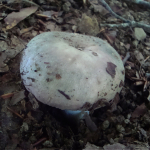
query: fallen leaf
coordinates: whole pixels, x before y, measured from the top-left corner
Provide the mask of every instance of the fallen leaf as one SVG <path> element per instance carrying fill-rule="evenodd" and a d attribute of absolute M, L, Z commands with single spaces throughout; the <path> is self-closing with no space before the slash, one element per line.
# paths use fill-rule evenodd
<path fill-rule="evenodd" d="M 19 92 L 20 86 L 20 85 L 15 84 L 11 85 L 13 84 L 3 83 L 5 84 L 1 83 L 0 86 L 0 95 L 3 95 L 7 93 L 13 93 L 13 92 L 18 90 Z"/>
<path fill-rule="evenodd" d="M 116 110 L 117 110 L 117 104 L 119 103 L 120 99 L 119 94 L 117 93 L 114 98 L 113 102 L 111 106 L 111 110 L 110 108 L 111 112 L 112 112 Z"/>
<path fill-rule="evenodd" d="M 147 109 L 147 106 L 146 108 L 145 103 L 142 104 L 135 109 L 131 116 L 133 118 L 137 118 L 144 115 L 146 113 Z"/>
<path fill-rule="evenodd" d="M 11 100 L 10 104 L 13 105 L 14 105 L 20 101 L 24 98 L 25 98 L 24 92 L 26 91 L 23 90 L 21 91 L 15 92 Z"/>
<path fill-rule="evenodd" d="M 36 11 L 38 7 L 37 6 L 34 6 L 30 7 L 21 9 L 19 12 L 13 12 L 8 15 L 4 20 L 7 25 L 6 30 L 7 28 L 7 30 L 12 28 L 18 24 L 19 22 L 23 20 L 30 15 Z"/>
<path fill-rule="evenodd" d="M 12 80 L 13 80 L 13 77 L 11 73 L 6 73 L 8 74 L 4 74 L 1 78 L 0 76 L 0 80 L 3 82 L 1 83 L 7 83 Z"/>

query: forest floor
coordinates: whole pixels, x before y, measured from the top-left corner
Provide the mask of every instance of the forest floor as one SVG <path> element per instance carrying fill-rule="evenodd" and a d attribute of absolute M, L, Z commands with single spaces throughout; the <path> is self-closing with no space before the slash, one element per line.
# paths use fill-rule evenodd
<path fill-rule="evenodd" d="M 118 18 L 101 3 L 98 3 L 98 0 L 39 0 L 35 1 L 25 0 L 3 0 L 0 4 L 0 150 L 38 150 L 73 149 L 96 150 L 128 149 L 149 149 L 150 139 L 150 52 L 150 30 L 148 24 L 150 24 L 150 11 L 148 7 L 128 1 L 118 0 L 105 0 L 114 13 L 126 19 Z M 41 33 L 49 31 L 61 31 L 84 34 L 98 37 L 108 42 L 120 55 L 123 59 L 129 53 L 130 57 L 125 64 L 125 83 L 121 92 L 114 101 L 111 107 L 103 107 L 96 110 L 91 116 L 98 128 L 97 131 L 90 131 L 86 126 L 82 119 L 77 127 L 72 125 L 59 116 L 55 116 L 51 107 L 43 104 L 28 96 L 28 93 L 23 84 L 20 75 L 20 60 L 23 49 L 32 38 Z M 137 22 L 132 25 L 128 20 Z M 38 108 L 35 109 L 34 105 L 38 105 Z"/>

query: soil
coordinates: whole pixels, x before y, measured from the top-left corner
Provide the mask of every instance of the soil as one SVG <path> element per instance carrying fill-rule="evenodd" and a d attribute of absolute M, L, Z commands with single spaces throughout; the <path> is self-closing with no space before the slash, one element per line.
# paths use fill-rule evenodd
<path fill-rule="evenodd" d="M 149 30 L 137 27 L 127 26 L 123 26 L 123 21 L 115 17 L 100 3 L 96 0 L 30 0 L 2 0 L 0 3 L 0 150 L 41 150 L 82 149 L 86 150 L 95 149 L 145 149 L 149 150 L 150 138 L 150 64 L 150 34 Z M 102 107 L 89 114 L 98 128 L 95 132 L 91 130 L 86 126 L 85 120 L 80 120 L 79 124 L 61 117 L 61 110 L 45 105 L 35 99 L 25 88 L 20 76 L 20 61 L 22 52 L 31 39 L 41 33 L 49 31 L 61 31 L 84 34 L 98 37 L 108 42 L 120 55 L 122 59 L 130 54 L 130 57 L 124 62 L 125 70 L 125 82 L 121 92 L 117 94 L 111 106 Z M 138 22 L 145 24 L 150 24 L 150 9 L 144 6 L 126 1 L 116 0 L 106 0 L 107 3 L 114 12 L 125 19 Z M 113 27 L 108 27 L 111 23 Z"/>

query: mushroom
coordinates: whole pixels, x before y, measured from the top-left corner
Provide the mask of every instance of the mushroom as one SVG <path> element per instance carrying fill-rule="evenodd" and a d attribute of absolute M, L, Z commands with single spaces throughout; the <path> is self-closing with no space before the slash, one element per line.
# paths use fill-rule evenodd
<path fill-rule="evenodd" d="M 111 104 L 115 95 L 121 91 L 124 81 L 124 66 L 122 61 L 119 55 L 114 48 L 110 46 L 107 42 L 101 39 L 95 37 L 83 35 L 75 33 L 71 33 L 61 32 L 53 31 L 55 32 L 46 32 L 39 35 L 35 37 L 28 43 L 26 48 L 23 52 L 21 61 L 20 68 L 21 77 L 26 88 L 30 92 L 36 97 L 36 99 L 45 104 L 58 108 L 62 110 L 69 116 L 72 114 L 76 116 L 80 119 L 84 118 L 86 116 L 86 120 L 90 120 L 88 116 L 89 112 L 101 107 Z"/>

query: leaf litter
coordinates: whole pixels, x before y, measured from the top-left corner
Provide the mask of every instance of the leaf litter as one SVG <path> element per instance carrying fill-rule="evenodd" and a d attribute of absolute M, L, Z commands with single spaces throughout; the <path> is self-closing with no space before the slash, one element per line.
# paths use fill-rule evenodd
<path fill-rule="evenodd" d="M 150 44 L 149 46 L 150 37 L 147 31 L 140 28 L 134 29 L 133 27 L 119 28 L 111 28 L 106 26 L 101 33 L 101 24 L 120 24 L 122 21 L 111 16 L 110 12 L 96 0 L 84 1 L 70 0 L 68 5 L 66 1 L 55 0 L 45 1 L 46 0 L 35 2 L 37 1 L 14 1 L 10 0 L 0 6 L 1 10 L 0 15 L 0 73 L 0 101 L 1 105 L 0 114 L 0 122 L 2 127 L 0 134 L 0 149 L 20 149 L 43 150 L 46 148 L 57 149 L 109 149 L 118 148 L 133 149 L 137 148 L 148 149 L 150 136 L 149 133 L 150 118 L 149 109 L 150 89 L 149 85 L 150 61 Z M 130 57 L 125 63 L 125 67 L 126 81 L 120 94 L 116 98 L 110 109 L 106 107 L 96 110 L 91 116 L 98 127 L 98 132 L 92 132 L 85 126 L 85 122 L 82 120 L 77 128 L 62 118 L 61 114 L 55 109 L 40 103 L 33 98 L 26 90 L 23 85 L 20 78 L 19 65 L 22 50 L 23 50 L 30 39 L 39 34 L 48 31 L 55 31 L 78 32 L 82 34 L 93 34 L 107 41 L 117 50 L 120 55 L 124 58 L 127 52 L 130 52 Z M 125 2 L 118 1 L 110 0 L 106 1 L 113 11 L 126 18 L 144 22 L 150 23 L 148 19 L 149 13 L 146 9 L 124 1 Z M 87 22 L 81 22 L 84 14 L 94 24 L 98 22 L 100 28 L 99 30 L 89 31 Z M 110 125 L 107 128 L 104 123 L 107 119 Z M 126 132 L 121 132 L 123 127 Z M 79 22 L 82 27 L 78 27 Z M 143 85 L 138 83 L 142 81 Z"/>

